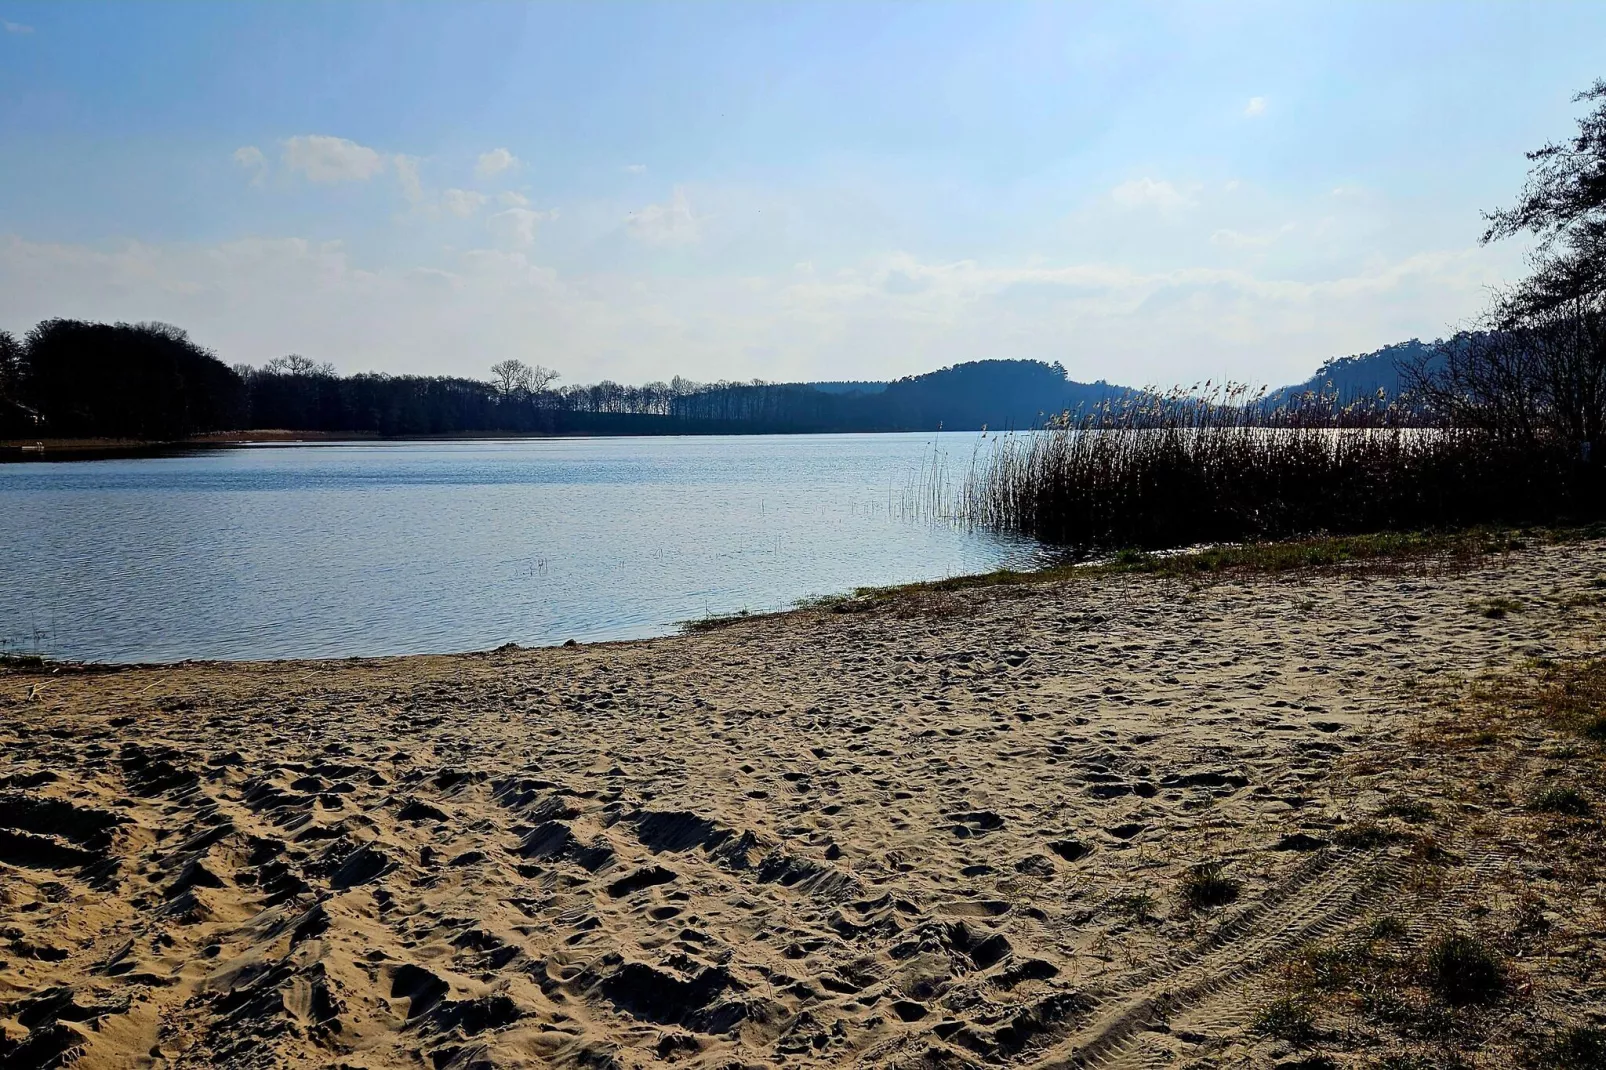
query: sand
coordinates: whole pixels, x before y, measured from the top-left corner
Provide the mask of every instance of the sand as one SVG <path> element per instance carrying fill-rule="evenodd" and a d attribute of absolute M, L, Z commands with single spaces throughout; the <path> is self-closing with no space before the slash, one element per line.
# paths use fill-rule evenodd
<path fill-rule="evenodd" d="M 1460 571 L 1416 568 L 1224 579 L 1202 586 L 1144 575 L 914 596 L 850 612 L 805 611 L 662 640 L 443 657 L 177 666 L 0 675 L 0 1013 L 6 1066 L 451 1067 L 1187 1065 L 1275 1064 L 1289 1052 L 1244 1032 L 1261 976 L 1282 953 L 1401 895 L 1402 847 L 1343 848 L 1341 832 L 1416 786 L 1453 794 L 1421 732 L 1438 690 L 1492 667 L 1586 651 L 1600 638 L 1601 609 L 1566 602 L 1606 569 L 1606 543 L 1533 548 Z M 1242 884 L 1232 903 L 1193 909 L 1178 892 L 1188 867 L 1211 859 Z M 1469 889 L 1496 867 L 1477 853 L 1455 871 Z M 1477 611 L 1493 596 L 1523 603 L 1501 620 Z"/>

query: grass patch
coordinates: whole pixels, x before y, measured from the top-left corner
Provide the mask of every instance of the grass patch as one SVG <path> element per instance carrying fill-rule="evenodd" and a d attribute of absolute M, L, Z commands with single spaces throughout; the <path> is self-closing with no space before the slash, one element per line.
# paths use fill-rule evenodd
<path fill-rule="evenodd" d="M 1551 785 L 1537 792 L 1528 802 L 1528 809 L 1532 811 L 1557 815 L 1581 817 L 1590 814 L 1592 807 L 1588 800 L 1576 787 L 1563 785 Z"/>
<path fill-rule="evenodd" d="M 1278 541 L 1232 543 L 1163 554 L 1127 548 L 1103 559 L 1075 558 L 1037 570 L 1003 570 L 900 585 L 859 587 L 849 595 L 812 600 L 808 607 L 842 613 L 861 612 L 880 602 L 924 592 L 948 592 L 979 588 L 1027 586 L 1073 580 L 1097 580 L 1130 573 L 1182 579 L 1226 578 L 1238 574 L 1291 574 L 1338 567 L 1379 568 L 1432 564 L 1444 567 L 1470 567 L 1487 557 L 1521 550 L 1535 541 L 1562 542 L 1594 536 L 1593 530 L 1526 531 L 1477 528 L 1453 531 L 1388 532 L 1375 534 L 1316 536 Z"/>
<path fill-rule="evenodd" d="M 1572 1027 L 1561 1032 L 1543 1047 L 1534 1064 L 1544 1070 L 1606 1070 L 1606 1031 L 1591 1027 Z"/>
<path fill-rule="evenodd" d="M 1494 597 L 1474 603 L 1474 608 L 1484 617 L 1490 619 L 1502 619 L 1511 613 L 1523 611 L 1524 603 L 1514 599 L 1503 597 Z"/>
<path fill-rule="evenodd" d="M 1309 1002 L 1294 996 L 1284 996 L 1276 999 L 1257 1013 L 1250 1023 L 1251 1031 L 1261 1036 L 1285 1041 L 1300 1047 L 1308 1047 L 1318 1036 L 1314 1009 Z"/>
<path fill-rule="evenodd" d="M 1340 846 L 1355 849 L 1368 849 L 1378 847 L 1390 842 L 1396 838 L 1396 834 L 1373 820 L 1361 820 L 1345 826 L 1335 832 L 1333 838 L 1335 843 Z"/>
<path fill-rule="evenodd" d="M 1476 936 L 1452 933 L 1439 937 L 1429 945 L 1424 956 L 1423 965 L 1427 987 L 1451 1006 L 1481 1005 L 1494 1002 L 1504 993 L 1507 983 L 1504 961 L 1499 951 L 1486 941 Z"/>
<path fill-rule="evenodd" d="M 754 618 L 748 610 L 744 609 L 733 614 L 708 616 L 694 620 L 682 622 L 681 627 L 683 631 L 690 633 L 712 632 Z"/>
<path fill-rule="evenodd" d="M 1473 702 L 1487 707 L 1535 716 L 1555 728 L 1597 743 L 1606 743 L 1606 658 L 1593 658 L 1561 663 L 1540 660 L 1531 662 L 1523 672 L 1507 674 L 1482 682 L 1472 696 Z"/>
<path fill-rule="evenodd" d="M 1236 900 L 1242 891 L 1241 881 L 1225 873 L 1225 863 L 1220 861 L 1209 861 L 1194 864 L 1182 875 L 1180 893 L 1184 903 L 1191 909 L 1198 910 L 1226 905 Z"/>
<path fill-rule="evenodd" d="M 1401 939 L 1408 933 L 1409 928 L 1403 920 L 1393 915 L 1387 915 L 1373 921 L 1367 929 L 1368 936 L 1373 940 L 1389 942 Z"/>
<path fill-rule="evenodd" d="M 43 656 L 34 654 L 0 653 L 0 669 L 31 672 L 44 669 L 47 664 L 46 660 Z"/>
<path fill-rule="evenodd" d="M 1108 903 L 1111 909 L 1121 916 L 1136 924 L 1140 924 L 1153 918 L 1153 913 L 1156 903 L 1154 896 L 1147 892 L 1136 892 L 1114 896 Z"/>

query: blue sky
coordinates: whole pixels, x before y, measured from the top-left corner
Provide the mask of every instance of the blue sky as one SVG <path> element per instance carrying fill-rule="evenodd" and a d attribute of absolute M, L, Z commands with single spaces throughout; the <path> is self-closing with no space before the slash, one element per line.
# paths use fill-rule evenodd
<path fill-rule="evenodd" d="M 1579 110 L 1570 97 L 1606 72 L 1606 5 L 1553 3 L 797 4 L 35 4 L 0 1 L 0 327 L 21 331 L 45 316 L 172 320 L 233 363 L 300 352 L 343 369 L 471 374 L 509 356 L 558 368 L 567 380 L 883 378 L 987 356 L 1061 360 L 1076 378 L 1164 384 L 1227 376 L 1271 384 L 1302 378 L 1324 358 L 1445 332 L 1475 315 L 1490 288 L 1521 273 L 1521 244 L 1479 248 L 1480 212 L 1509 202 L 1522 184 L 1525 150 L 1568 133 Z"/>

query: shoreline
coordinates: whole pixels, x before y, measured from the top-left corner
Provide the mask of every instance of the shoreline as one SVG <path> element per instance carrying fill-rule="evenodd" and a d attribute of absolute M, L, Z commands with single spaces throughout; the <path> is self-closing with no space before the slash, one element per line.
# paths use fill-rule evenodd
<path fill-rule="evenodd" d="M 665 623 L 662 634 L 616 639 L 568 639 L 541 644 L 509 641 L 497 646 L 453 651 L 428 650 L 403 653 L 290 657 L 186 658 L 169 661 L 93 661 L 18 652 L 0 653 L 0 671 L 102 672 L 187 666 L 240 666 L 286 664 L 357 664 L 411 658 L 480 658 L 499 653 L 550 650 L 573 646 L 590 648 L 657 642 L 724 629 L 730 626 L 816 613 L 852 614 L 872 609 L 889 600 L 916 599 L 987 588 L 1031 587 L 1135 575 L 1187 580 L 1194 583 L 1217 583 L 1235 579 L 1288 577 L 1326 572 L 1469 567 L 1489 557 L 1509 554 L 1531 545 L 1566 544 L 1606 537 L 1606 525 L 1585 528 L 1473 529 L 1449 532 L 1388 532 L 1342 536 L 1322 535 L 1276 542 L 1199 546 L 1149 552 L 1131 551 L 1079 555 L 1065 548 L 1063 562 L 1029 570 L 1002 569 L 885 586 L 863 586 L 829 595 L 810 597 L 782 609 L 714 615 Z"/>
<path fill-rule="evenodd" d="M 371 659 L 136 666 L 107 672 L 0 673 L 0 843 L 15 959 L 0 976 L 0 1046 L 50 1042 L 86 1060 L 169 1066 L 226 1064 L 243 1051 L 281 1066 L 643 1064 L 668 1053 L 711 1065 L 1045 1066 L 1101 1050 L 1180 1062 L 1208 1055 L 1270 1065 L 1299 1049 L 1256 1023 L 1285 996 L 1283 961 L 1315 938 L 1345 941 L 1394 916 L 1401 957 L 1430 945 L 1441 908 L 1510 945 L 1518 1000 L 1452 1021 L 1463 1050 L 1530 1066 L 1529 1046 L 1603 1006 L 1583 991 L 1591 960 L 1558 954 L 1606 921 L 1573 872 L 1528 802 L 1567 743 L 1505 701 L 1497 714 L 1456 713 L 1470 679 L 1599 655 L 1606 630 L 1606 539 L 1583 538 L 1467 557 L 1450 553 L 1299 570 L 1198 570 L 1197 561 L 1023 582 L 949 581 L 858 595 L 851 608 L 812 607 L 657 640 Z M 1548 903 L 1547 936 L 1528 936 L 1508 872 Z M 1311 999 L 1325 1044 L 1341 1044 L 1346 1003 Z M 1190 970 L 1239 977 L 1227 988 L 1197 985 Z M 47 1013 L 28 1001 L 59 988 L 71 994 Z M 1141 1027 L 1165 992 L 1167 1030 Z M 1586 855 L 1593 823 L 1566 825 Z M 1571 776 L 1586 782 L 1597 763 L 1573 759 Z"/>
<path fill-rule="evenodd" d="M 0 463 L 51 462 L 118 459 L 180 455 L 192 451 L 266 445 L 403 445 L 411 443 L 588 439 L 756 437 L 761 438 L 846 435 L 979 434 L 986 429 L 940 428 L 930 429 L 893 429 L 846 431 L 670 431 L 654 434 L 608 434 L 589 432 L 555 433 L 521 432 L 486 432 L 391 436 L 362 432 L 325 432 L 264 429 L 235 432 L 222 432 L 169 441 L 105 438 L 0 440 Z"/>

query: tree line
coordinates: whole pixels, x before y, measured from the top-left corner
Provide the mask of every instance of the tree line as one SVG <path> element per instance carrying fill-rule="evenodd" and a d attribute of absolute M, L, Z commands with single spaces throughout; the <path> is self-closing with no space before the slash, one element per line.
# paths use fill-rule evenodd
<path fill-rule="evenodd" d="M 488 379 L 366 373 L 342 376 L 330 365 L 292 354 L 258 366 L 226 364 L 177 326 L 157 322 L 105 324 L 54 318 L 40 323 L 20 339 L 0 331 L 0 438 L 114 438 L 172 442 L 207 433 L 259 429 L 356 435 L 745 433 L 885 431 L 1039 426 L 1051 413 L 1101 400 L 1117 387 L 1072 383 L 1061 365 L 1030 361 L 977 361 L 864 389 L 826 390 L 807 384 L 736 382 L 699 383 L 684 378 L 634 385 L 609 382 L 563 386 L 554 370 L 513 360 L 496 362 Z"/>

